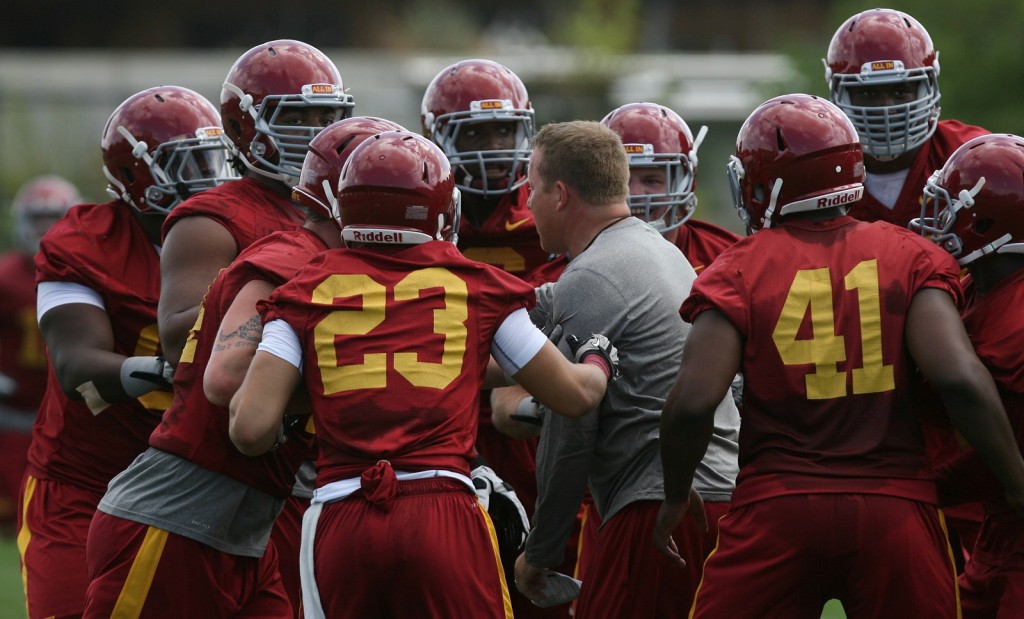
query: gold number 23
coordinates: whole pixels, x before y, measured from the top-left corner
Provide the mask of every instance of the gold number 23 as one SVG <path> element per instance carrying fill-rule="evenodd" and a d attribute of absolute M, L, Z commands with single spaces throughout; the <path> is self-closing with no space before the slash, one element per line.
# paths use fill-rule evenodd
<path fill-rule="evenodd" d="M 828 399 L 847 396 L 847 378 L 845 373 L 839 374 L 836 364 L 846 361 L 845 336 L 837 335 L 833 307 L 833 292 L 828 268 L 798 271 L 786 299 L 784 306 L 773 333 L 773 339 L 785 365 L 815 365 L 815 371 L 805 376 L 807 399 Z M 894 389 L 895 384 L 893 366 L 883 364 L 881 318 L 877 259 L 859 263 L 844 277 L 845 291 L 857 291 L 862 357 L 862 367 L 852 369 L 852 389 L 854 394 L 878 393 Z M 797 331 L 809 311 L 812 329 L 812 339 L 797 339 Z"/>
<path fill-rule="evenodd" d="M 399 302 L 418 298 L 422 290 L 443 287 L 445 307 L 433 310 L 433 333 L 445 336 L 440 362 L 421 362 L 415 352 L 397 350 L 364 354 L 361 364 L 339 364 L 335 342 L 335 335 L 359 336 L 368 334 L 386 319 L 387 287 L 363 274 L 336 274 L 327 278 L 312 292 L 313 303 L 331 305 L 336 298 L 361 297 L 362 307 L 356 310 L 340 310 L 329 313 L 314 329 L 317 358 L 326 395 L 359 389 L 386 388 L 388 357 L 392 357 L 395 370 L 414 386 L 444 389 L 461 374 L 467 339 L 468 296 L 466 283 L 448 270 L 441 268 L 427 268 L 410 273 L 393 287 L 394 301 Z"/>

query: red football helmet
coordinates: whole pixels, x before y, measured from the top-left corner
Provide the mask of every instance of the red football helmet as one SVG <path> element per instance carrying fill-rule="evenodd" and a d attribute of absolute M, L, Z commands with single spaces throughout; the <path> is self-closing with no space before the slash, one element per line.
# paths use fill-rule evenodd
<path fill-rule="evenodd" d="M 833 35 L 825 61 L 826 75 L 831 100 L 849 116 L 860 136 L 865 153 L 877 157 L 893 158 L 918 147 L 931 137 L 938 124 L 940 94 L 937 80 L 939 72 L 938 54 L 927 31 L 912 17 L 902 12 L 889 9 L 872 9 L 850 17 Z M 878 106 L 852 105 L 848 88 L 879 86 L 901 83 L 917 93 L 917 98 L 910 103 Z"/>
<path fill-rule="evenodd" d="M 703 126 L 695 141 L 689 127 L 679 115 L 670 109 L 654 103 L 627 103 L 611 112 L 600 122 L 619 134 L 628 155 L 631 169 L 640 168 L 662 169 L 665 175 L 665 193 L 630 195 L 627 201 L 634 215 L 646 221 L 662 233 L 682 226 L 691 216 L 696 208 L 697 200 L 694 190 L 698 160 L 697 151 L 707 131 Z"/>
<path fill-rule="evenodd" d="M 326 216 L 334 218 L 335 194 L 341 169 L 353 150 L 367 138 L 388 131 L 404 131 L 403 127 L 391 121 L 373 117 L 363 117 L 357 116 L 341 120 L 327 127 L 311 141 L 303 165 L 299 182 L 292 190 L 292 200 L 308 208 L 321 210 Z"/>
<path fill-rule="evenodd" d="M 857 134 L 850 121 L 836 106 L 819 97 L 802 94 L 790 94 L 770 99 L 754 110 L 741 127 L 737 139 L 736 154 L 729 159 L 728 170 L 734 203 L 749 232 L 776 224 L 780 217 L 794 213 L 848 205 L 863 197 L 864 164 L 862 152 Z"/>
<path fill-rule="evenodd" d="M 959 265 L 967 265 L 990 253 L 1024 253 L 1024 138 L 1007 134 L 994 134 L 976 137 L 960 146 L 949 158 L 941 169 L 932 174 L 925 187 L 921 218 L 911 221 L 910 226 L 938 243 L 958 259 Z"/>
<path fill-rule="evenodd" d="M 499 197 L 517 189 L 525 183 L 525 167 L 530 156 L 529 144 L 534 132 L 534 114 L 525 85 L 509 68 L 489 60 L 472 59 L 461 61 L 443 69 L 428 85 L 421 104 L 421 121 L 424 135 L 441 147 L 455 169 L 457 183 L 461 191 L 489 198 Z M 462 132 L 467 131 L 476 123 L 510 122 L 514 129 L 514 145 L 512 149 L 461 151 L 455 145 Z M 500 179 L 488 176 L 488 169 L 502 169 L 505 173 Z"/>
<path fill-rule="evenodd" d="M 108 120 L 101 138 L 104 176 L 109 180 L 108 192 L 116 199 L 122 200 L 141 212 L 165 215 L 180 202 L 192 195 L 235 177 L 227 162 L 227 147 L 216 108 L 201 95 L 189 89 L 176 86 L 161 86 L 144 90 L 130 97 L 117 107 Z"/>
<path fill-rule="evenodd" d="M 39 247 L 39 242 L 46 231 L 74 205 L 80 203 L 82 199 L 76 187 L 64 178 L 56 175 L 44 175 L 33 178 L 19 188 L 11 205 L 13 224 L 14 241 L 17 247 L 28 254 L 35 254 Z"/>
<path fill-rule="evenodd" d="M 334 215 L 342 229 L 342 237 L 346 243 L 357 242 L 381 244 L 415 244 L 436 240 L 456 242 L 460 215 L 460 197 L 448 159 L 436 145 L 423 137 L 404 131 L 391 131 L 369 137 L 353 151 L 342 169 L 337 192 L 337 206 Z"/>
<path fill-rule="evenodd" d="M 345 93 L 340 73 L 332 61 L 319 50 L 307 44 L 292 40 L 275 40 L 257 46 L 244 53 L 232 66 L 225 80 L 220 101 L 223 126 L 238 159 L 248 168 L 267 177 L 292 185 L 297 182 L 309 142 L 326 126 L 320 121 L 310 125 L 306 119 L 300 125 L 292 118 L 281 120 L 282 115 L 299 108 L 329 108 L 332 112 L 330 122 L 349 117 L 354 106 L 353 96 Z"/>

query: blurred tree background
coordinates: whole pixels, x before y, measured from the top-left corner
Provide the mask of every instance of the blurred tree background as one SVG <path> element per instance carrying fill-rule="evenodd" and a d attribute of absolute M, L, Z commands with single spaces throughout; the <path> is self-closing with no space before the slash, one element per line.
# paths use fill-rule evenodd
<path fill-rule="evenodd" d="M 539 0 L 462 2 L 455 0 L 396 0 L 386 3 L 342 3 L 326 0 L 305 0 L 301 3 L 181 0 L 176 3 L 129 3 L 122 0 L 95 0 L 88 4 L 67 0 L 12 3 L 0 25 L 0 113 L 7 119 L 0 128 L 0 228 L 0 248 L 7 245 L 5 208 L 19 185 L 35 174 L 54 172 L 70 177 L 90 200 L 105 201 L 98 144 L 103 121 L 117 103 L 139 89 L 139 73 L 151 69 L 156 83 L 171 83 L 163 72 L 165 59 L 194 58 L 195 68 L 176 82 L 199 90 L 216 103 L 219 83 L 234 57 L 253 45 L 276 38 L 302 39 L 333 55 L 357 100 L 357 113 L 384 115 L 388 107 L 360 106 L 361 95 L 370 87 L 408 99 L 448 60 L 464 57 L 520 58 L 523 66 L 509 65 L 523 77 L 533 99 L 539 124 L 576 118 L 598 118 L 627 100 L 652 100 L 678 109 L 695 133 L 705 123 L 711 130 L 700 152 L 698 216 L 739 231 L 740 225 L 730 206 L 723 169 L 746 109 L 704 117 L 685 106 L 697 80 L 669 83 L 654 61 L 700 63 L 716 54 L 730 54 L 732 64 L 763 62 L 765 55 L 776 55 L 787 64 L 774 81 L 749 81 L 745 95 L 749 108 L 774 95 L 797 91 L 827 95 L 821 59 L 835 30 L 849 15 L 878 5 L 846 0 L 571 0 L 555 4 Z M 1017 109 L 1024 98 L 1024 52 L 1024 3 L 1010 0 L 976 0 L 969 5 L 953 0 L 898 0 L 887 5 L 913 15 L 926 27 L 941 55 L 942 118 L 955 118 L 999 132 L 1024 133 L 1024 119 Z M 42 69 L 63 63 L 72 78 L 64 85 L 42 84 L 26 89 L 11 76 L 26 62 Z M 395 70 L 352 77 L 340 59 L 348 56 L 396 62 Z M 403 114 L 392 118 L 417 130 L 418 97 L 412 102 L 401 99 Z M 78 86 L 96 69 L 99 89 Z M 569 53 L 574 63 L 570 71 L 557 71 Z M 152 64 L 144 69 L 130 62 L 140 56 Z M 194 84 L 217 85 L 204 91 Z M 715 83 L 704 74 L 701 84 Z"/>

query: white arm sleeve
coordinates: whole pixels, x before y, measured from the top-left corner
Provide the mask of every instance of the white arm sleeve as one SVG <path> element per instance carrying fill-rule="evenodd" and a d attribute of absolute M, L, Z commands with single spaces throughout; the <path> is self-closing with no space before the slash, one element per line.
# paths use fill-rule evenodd
<path fill-rule="evenodd" d="M 37 285 L 37 323 L 46 312 L 55 307 L 66 304 L 81 303 L 95 306 L 105 311 L 105 304 L 100 294 L 91 288 L 77 283 L 67 282 L 43 281 Z"/>
<path fill-rule="evenodd" d="M 296 333 L 286 321 L 278 319 L 267 323 L 264 327 L 262 338 L 257 350 L 270 353 L 295 366 L 301 373 L 303 369 L 302 352 L 301 343 Z"/>
<path fill-rule="evenodd" d="M 519 372 L 537 353 L 542 347 L 547 339 L 544 335 L 532 322 L 526 309 L 520 309 L 511 313 L 502 323 L 497 330 L 493 339 L 491 347 L 491 353 L 495 360 L 505 373 L 511 376 Z"/>

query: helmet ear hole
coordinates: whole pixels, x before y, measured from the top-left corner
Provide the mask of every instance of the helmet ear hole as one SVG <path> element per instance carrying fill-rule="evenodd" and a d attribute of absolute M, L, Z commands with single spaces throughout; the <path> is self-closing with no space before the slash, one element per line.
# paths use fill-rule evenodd
<path fill-rule="evenodd" d="M 977 234 L 982 235 L 986 234 L 993 226 L 995 223 L 994 219 L 990 218 L 985 218 L 983 219 L 978 219 L 974 224 L 974 230 Z"/>
<path fill-rule="evenodd" d="M 757 184 L 753 186 L 752 191 L 753 198 L 757 201 L 760 202 L 764 200 L 766 195 L 766 187 L 762 184 Z"/>
<path fill-rule="evenodd" d="M 787 149 L 786 141 L 780 128 L 776 128 L 776 136 L 778 151 L 781 153 L 786 151 Z"/>

